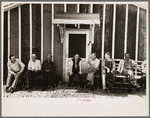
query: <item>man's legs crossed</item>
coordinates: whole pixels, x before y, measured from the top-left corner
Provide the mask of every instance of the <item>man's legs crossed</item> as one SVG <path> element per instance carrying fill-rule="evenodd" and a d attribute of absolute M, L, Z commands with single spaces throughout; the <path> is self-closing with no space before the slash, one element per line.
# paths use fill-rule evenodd
<path fill-rule="evenodd" d="M 7 80 L 6 83 L 6 92 L 9 92 L 9 87 L 11 86 L 11 82 L 14 75 L 12 74 L 8 74 Z"/>
<path fill-rule="evenodd" d="M 11 86 L 11 92 L 14 92 L 15 91 L 19 80 L 21 76 L 21 74 L 16 75 L 14 76 L 15 78 Z"/>

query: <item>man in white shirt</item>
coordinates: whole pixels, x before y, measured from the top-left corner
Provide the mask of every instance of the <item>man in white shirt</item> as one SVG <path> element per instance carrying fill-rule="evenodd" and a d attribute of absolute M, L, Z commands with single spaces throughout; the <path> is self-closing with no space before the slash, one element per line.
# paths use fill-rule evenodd
<path fill-rule="evenodd" d="M 36 59 L 37 58 L 36 54 L 32 54 L 32 60 L 30 60 L 28 64 L 27 77 L 27 84 L 25 88 L 25 89 L 29 89 L 31 87 L 31 83 L 34 87 L 36 82 L 35 77 L 41 75 L 41 64 L 40 60 Z"/>
<path fill-rule="evenodd" d="M 18 59 L 16 59 L 14 55 L 10 55 L 9 57 L 10 61 L 9 60 L 7 64 L 8 68 L 8 76 L 6 86 L 6 92 L 11 92 L 12 94 L 15 90 L 17 86 L 19 78 L 21 77 L 23 70 L 24 72 L 25 65 Z M 12 80 L 13 76 L 15 78 L 13 82 L 12 84 Z"/>
<path fill-rule="evenodd" d="M 94 86 L 94 73 L 99 70 L 99 68 L 100 60 L 96 58 L 96 53 L 92 53 L 91 55 L 91 59 L 88 60 L 88 63 L 89 67 L 87 68 L 88 74 L 86 80 L 86 85 L 89 84 L 92 86 L 93 84 Z"/>

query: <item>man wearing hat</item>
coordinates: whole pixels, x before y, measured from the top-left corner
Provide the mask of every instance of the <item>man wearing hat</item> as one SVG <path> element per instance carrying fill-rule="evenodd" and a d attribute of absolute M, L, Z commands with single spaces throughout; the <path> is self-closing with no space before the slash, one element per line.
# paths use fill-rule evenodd
<path fill-rule="evenodd" d="M 44 91 L 48 86 L 51 86 L 53 89 L 54 85 L 54 80 L 53 76 L 55 69 L 55 65 L 52 61 L 52 55 L 51 54 L 47 54 L 47 60 L 43 62 L 42 67 L 42 73 L 44 77 L 44 85 L 42 86 L 44 86 L 42 90 Z"/>

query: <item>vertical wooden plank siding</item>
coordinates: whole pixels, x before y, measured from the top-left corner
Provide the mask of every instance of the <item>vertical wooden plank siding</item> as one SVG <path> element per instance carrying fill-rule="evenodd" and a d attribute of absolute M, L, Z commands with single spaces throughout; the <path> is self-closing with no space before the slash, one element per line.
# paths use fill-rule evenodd
<path fill-rule="evenodd" d="M 16 56 L 14 57 L 19 58 L 19 20 L 18 11 L 19 13 L 18 7 L 15 8 L 10 10 L 10 54 Z"/>
<path fill-rule="evenodd" d="M 41 4 L 32 4 L 32 53 L 35 53 L 37 56 L 37 60 L 38 58 L 41 62 Z"/>
<path fill-rule="evenodd" d="M 127 39 L 127 51 L 130 55 L 130 58 L 135 60 L 135 55 L 136 41 L 136 29 L 137 25 L 136 27 L 137 22 L 136 24 L 137 20 L 137 7 L 133 5 L 129 5 L 128 9 L 129 7 L 128 14 L 128 24 Z"/>
<path fill-rule="evenodd" d="M 24 19 L 22 20 L 21 21 L 21 58 L 22 62 L 27 66 L 25 66 L 27 70 L 28 61 L 30 60 L 30 4 L 25 4 L 21 6 L 21 19 Z"/>
<path fill-rule="evenodd" d="M 117 4 L 116 7 L 116 21 L 115 36 L 115 44 L 114 48 L 115 46 L 115 50 L 114 53 L 115 51 L 114 58 L 117 59 L 123 59 L 124 57 L 124 42 L 125 28 L 125 17 L 126 5 L 124 4 Z"/>
<path fill-rule="evenodd" d="M 67 4 L 67 13 L 77 13 L 77 4 Z"/>
<path fill-rule="evenodd" d="M 105 14 L 106 12 L 105 17 L 105 32 L 104 30 L 105 34 L 103 35 L 105 35 L 104 40 L 104 55 L 107 51 L 108 52 L 112 53 L 112 36 L 113 22 L 113 5 L 111 4 L 107 4 L 106 6 L 106 10 Z"/>
<path fill-rule="evenodd" d="M 95 24 L 94 35 L 94 44 L 92 44 L 92 52 L 95 52 L 97 54 L 97 58 L 101 58 L 102 48 L 102 28 L 103 24 L 102 26 L 103 22 L 103 4 L 93 4 L 93 13 L 99 13 L 100 15 L 100 22 L 101 20 L 100 24 L 100 28 L 98 24 Z"/>
<path fill-rule="evenodd" d="M 143 9 L 140 8 L 139 13 L 139 33 L 138 48 L 138 60 L 140 61 L 144 61 L 146 58 L 146 43 L 148 43 L 146 39 L 147 38 L 146 31 L 146 27 L 147 27 L 146 23 L 147 15 L 146 16 L 147 12 L 147 11 Z"/>
<path fill-rule="evenodd" d="M 3 83 L 5 84 L 6 82 L 8 70 L 7 72 L 7 62 L 9 57 L 8 56 L 8 11 L 5 11 L 3 16 L 5 17 L 3 17 L 4 25 L 3 23 L 4 27 L 3 25 L 4 28 L 3 32 L 4 30 L 3 34 L 4 33 L 3 37 L 4 35 L 3 41 L 4 45 L 3 46 L 3 79 L 4 79 Z"/>
<path fill-rule="evenodd" d="M 52 4 L 43 4 L 43 13 L 44 11 L 43 16 L 43 61 L 46 61 L 47 59 L 46 55 L 49 54 L 51 54 L 51 50 L 52 44 L 51 45 L 52 39 Z"/>

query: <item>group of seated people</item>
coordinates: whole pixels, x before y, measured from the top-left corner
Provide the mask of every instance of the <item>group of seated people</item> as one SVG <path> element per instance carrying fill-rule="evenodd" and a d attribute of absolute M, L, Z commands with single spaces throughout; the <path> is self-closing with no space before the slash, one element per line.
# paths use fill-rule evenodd
<path fill-rule="evenodd" d="M 44 90 L 48 87 L 52 87 L 54 86 L 53 79 L 54 81 L 53 74 L 54 70 L 55 72 L 55 65 L 52 61 L 52 56 L 51 54 L 47 54 L 47 60 L 44 62 L 43 63 L 41 68 L 41 63 L 39 59 L 38 61 L 36 54 L 32 54 L 32 60 L 29 61 L 28 66 L 27 72 L 25 73 L 26 77 L 26 84 L 24 89 L 27 90 L 32 90 L 34 87 L 37 81 L 37 78 L 34 77 L 41 75 L 41 73 L 44 77 L 44 81 L 42 90 Z M 16 89 L 19 79 L 21 79 L 21 74 L 22 76 L 25 68 L 25 65 L 18 59 L 16 59 L 14 55 L 10 55 L 9 57 L 10 61 L 9 60 L 7 64 L 8 68 L 8 75 L 6 85 L 6 90 L 7 94 L 9 92 L 13 93 Z M 12 83 L 12 81 L 14 77 L 14 81 Z"/>
<path fill-rule="evenodd" d="M 137 82 L 137 80 L 134 76 L 134 66 L 137 66 L 137 64 L 134 60 L 130 59 L 130 56 L 128 52 L 125 53 L 125 59 L 121 59 L 121 60 L 119 63 L 117 70 L 116 69 L 115 61 L 111 58 L 111 54 L 110 52 L 106 52 L 105 54 L 105 58 L 102 61 L 102 67 L 105 71 L 106 76 L 106 80 L 111 87 L 113 88 L 115 84 L 116 76 L 117 75 L 122 75 L 127 76 L 127 77 L 130 81 L 131 85 L 135 86 L 136 88 L 140 88 L 144 86 L 146 86 L 146 71 L 147 67 L 146 60 L 142 63 L 142 71 L 140 68 L 136 68 L 138 69 L 142 72 L 142 76 L 139 82 Z M 94 75 L 99 74 L 100 74 L 99 68 L 100 62 L 101 61 L 97 58 L 96 57 L 96 53 L 92 53 L 91 56 L 91 58 L 87 61 L 88 65 L 87 69 L 86 78 L 85 84 L 87 88 L 91 89 L 93 88 L 95 83 L 94 79 Z M 82 80 L 81 63 L 81 59 L 77 53 L 72 60 L 72 67 L 70 72 L 69 83 L 69 88 L 73 82 L 73 78 L 75 77 L 76 74 L 79 78 L 79 82 L 81 86 L 82 84 Z"/>
<path fill-rule="evenodd" d="M 106 51 L 105 55 L 105 59 L 102 60 L 102 68 L 104 68 L 106 72 L 106 80 L 113 88 L 116 77 L 116 73 L 118 75 L 123 75 L 127 76 L 130 80 L 132 85 L 133 85 L 138 88 L 142 87 L 146 82 L 146 67 L 147 65 L 145 60 L 142 64 L 142 71 L 143 75 L 141 79 L 140 85 L 138 84 L 136 78 L 135 80 L 134 75 L 133 66 L 137 65 L 136 64 L 135 61 L 131 60 L 130 57 L 129 53 L 125 53 L 125 59 L 122 59 L 119 63 L 117 70 L 116 71 L 115 62 L 111 57 L 111 53 Z M 41 72 L 44 77 L 44 82 L 42 91 L 43 90 L 44 90 L 48 87 L 54 87 L 54 77 L 55 65 L 52 61 L 52 56 L 51 54 L 47 54 L 47 59 L 44 63 L 43 61 L 42 67 L 39 59 L 38 61 L 36 54 L 32 54 L 32 60 L 30 60 L 28 64 L 28 68 L 26 74 L 27 75 L 26 80 L 26 85 L 24 89 L 27 90 L 32 90 L 35 85 L 38 79 L 34 77 L 41 75 Z M 6 92 L 10 92 L 13 93 L 16 89 L 18 82 L 18 81 L 23 73 L 25 68 L 25 65 L 18 59 L 16 59 L 14 55 L 10 55 L 9 57 L 10 61 L 9 60 L 7 64 L 8 68 L 8 76 L 6 84 Z M 86 79 L 84 83 L 86 86 L 86 88 L 92 89 L 95 83 L 94 82 L 94 75 L 98 73 L 99 74 L 100 74 L 99 70 L 100 60 L 96 57 L 96 53 L 92 53 L 90 58 L 87 62 L 88 66 L 87 68 Z M 81 59 L 79 56 L 79 54 L 75 54 L 74 58 L 72 60 L 71 67 L 72 67 L 70 72 L 69 73 L 69 81 L 68 88 L 72 85 L 74 77 L 77 76 L 79 77 L 78 85 L 82 85 L 83 83 L 82 78 L 81 63 Z M 12 83 L 12 81 L 13 76 L 14 77 L 14 81 Z"/>

